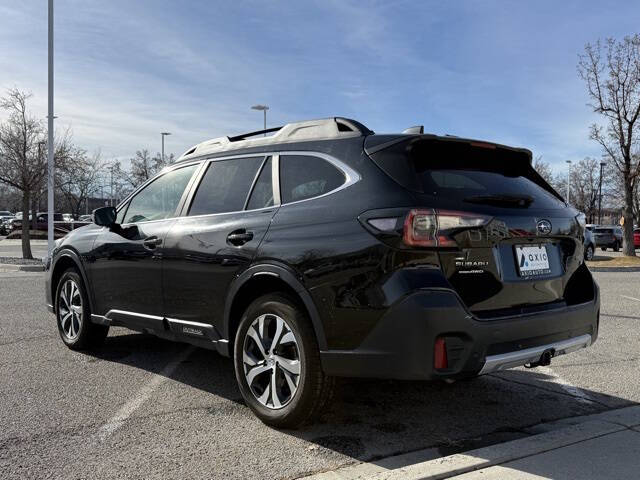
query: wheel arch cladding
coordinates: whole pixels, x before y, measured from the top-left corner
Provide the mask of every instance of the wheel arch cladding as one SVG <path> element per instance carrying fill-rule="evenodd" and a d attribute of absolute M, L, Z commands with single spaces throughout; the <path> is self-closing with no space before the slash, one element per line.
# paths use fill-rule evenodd
<path fill-rule="evenodd" d="M 89 293 L 88 285 L 84 270 L 81 265 L 81 263 L 75 254 L 69 251 L 62 252 L 54 264 L 51 279 L 51 285 L 50 285 L 53 304 L 55 305 L 55 298 L 58 284 L 64 272 L 70 268 L 73 268 L 77 270 L 83 282 L 86 293 L 89 300 L 89 306 L 92 307 L 92 301 L 91 296 Z"/>
<path fill-rule="evenodd" d="M 299 281 L 289 272 L 281 267 L 270 266 L 266 269 L 250 269 L 237 279 L 229 294 L 229 299 L 226 303 L 223 337 L 228 339 L 230 344 L 228 354 L 231 355 L 236 332 L 242 315 L 251 302 L 264 295 L 272 293 L 282 293 L 288 296 L 307 312 L 312 324 L 320 350 L 326 349 L 326 341 L 323 328 L 316 308 L 309 294 Z"/>

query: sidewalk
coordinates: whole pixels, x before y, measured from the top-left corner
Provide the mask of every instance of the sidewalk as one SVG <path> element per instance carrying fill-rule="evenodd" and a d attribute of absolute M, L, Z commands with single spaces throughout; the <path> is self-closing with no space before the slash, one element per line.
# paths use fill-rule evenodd
<path fill-rule="evenodd" d="M 588 416 L 571 418 L 531 428 L 532 436 L 459 454 L 433 459 L 434 448 L 372 463 L 366 463 L 306 477 L 307 480 L 419 480 L 436 479 L 481 480 L 583 479 L 640 479 L 640 405 Z M 409 465 L 402 457 L 412 457 L 415 461 Z M 406 465 L 393 469 L 393 463 Z M 423 462 L 417 459 L 424 456 Z"/>

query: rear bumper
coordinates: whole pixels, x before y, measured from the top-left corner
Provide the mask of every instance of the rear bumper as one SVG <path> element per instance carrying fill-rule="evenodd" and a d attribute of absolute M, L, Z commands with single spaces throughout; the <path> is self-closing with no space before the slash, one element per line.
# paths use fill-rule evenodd
<path fill-rule="evenodd" d="M 555 356 L 589 346 L 597 340 L 600 307 L 599 290 L 594 281 L 594 299 L 589 302 L 548 311 L 493 320 L 478 320 L 466 310 L 456 294 L 449 290 L 421 290 L 406 297 L 391 308 L 357 349 L 345 351 L 321 351 L 322 366 L 326 374 L 334 376 L 414 379 L 461 378 L 514 367 L 537 361 L 546 349 Z M 447 345 L 448 369 L 436 370 L 433 364 L 433 347 L 438 337 L 444 337 Z"/>

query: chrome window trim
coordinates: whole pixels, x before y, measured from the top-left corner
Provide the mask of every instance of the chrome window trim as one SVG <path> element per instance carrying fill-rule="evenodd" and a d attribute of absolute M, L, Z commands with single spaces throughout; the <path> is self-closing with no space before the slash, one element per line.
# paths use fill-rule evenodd
<path fill-rule="evenodd" d="M 324 153 L 312 151 L 281 151 L 277 154 L 287 156 L 287 155 L 296 156 L 313 156 L 325 160 L 341 171 L 345 176 L 345 182 L 336 188 L 323 194 L 304 199 L 286 203 L 282 203 L 282 206 L 298 204 L 304 202 L 328 196 L 338 192 L 356 183 L 362 179 L 359 173 L 341 161 L 334 157 Z M 279 171 L 279 167 L 278 170 L 278 183 L 280 186 Z"/>
<path fill-rule="evenodd" d="M 133 196 L 158 177 L 176 169 L 194 164 L 201 163 L 205 172 L 213 162 L 245 158 L 259 157 L 272 158 L 272 181 L 274 197 L 274 205 L 257 209 L 215 213 L 192 216 L 183 214 L 168 218 L 127 224 L 122 225 L 143 225 L 149 223 L 170 220 L 177 220 L 185 218 L 198 218 L 241 213 L 257 212 L 277 208 L 286 205 L 292 205 L 324 197 L 338 192 L 360 181 L 362 177 L 358 172 L 340 160 L 330 155 L 315 151 L 293 150 L 290 151 L 278 151 L 244 154 L 237 154 L 212 158 L 202 157 L 166 167 L 157 175 L 139 187 L 121 202 L 120 207 L 126 204 Z M 330 163 L 345 175 L 345 182 L 336 188 L 323 194 L 305 199 L 282 204 L 280 192 L 280 155 L 293 155 L 317 157 Z M 198 174 L 202 171 L 198 170 L 194 175 L 199 175 L 198 184 L 192 187 L 198 188 L 203 176 Z M 182 211 L 187 213 L 190 206 L 184 205 Z"/>

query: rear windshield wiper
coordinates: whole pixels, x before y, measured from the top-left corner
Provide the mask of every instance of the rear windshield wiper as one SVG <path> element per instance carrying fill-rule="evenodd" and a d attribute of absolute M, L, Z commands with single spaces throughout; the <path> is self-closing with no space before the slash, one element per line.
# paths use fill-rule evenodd
<path fill-rule="evenodd" d="M 526 208 L 532 204 L 534 200 L 533 197 L 525 195 L 479 195 L 464 198 L 463 201 L 469 203 L 483 204 L 506 207 L 521 208 Z"/>

